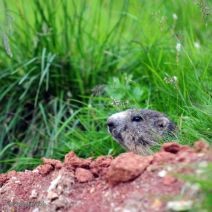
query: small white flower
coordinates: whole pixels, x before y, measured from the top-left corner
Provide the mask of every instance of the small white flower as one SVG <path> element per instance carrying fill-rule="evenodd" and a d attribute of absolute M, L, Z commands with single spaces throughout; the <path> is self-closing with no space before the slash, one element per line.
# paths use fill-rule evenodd
<path fill-rule="evenodd" d="M 172 16 L 175 21 L 179 18 L 178 17 L 177 14 L 173 13 Z"/>
<path fill-rule="evenodd" d="M 194 47 L 197 49 L 201 48 L 200 47 L 200 43 L 197 41 L 195 42 L 194 43 Z"/>
<path fill-rule="evenodd" d="M 176 45 L 176 48 L 177 52 L 180 52 L 182 47 L 181 43 L 179 41 Z"/>
<path fill-rule="evenodd" d="M 167 77 L 165 77 L 164 80 L 167 84 L 176 84 L 178 80 L 177 76 L 171 76 L 173 77 L 169 76 Z"/>
<path fill-rule="evenodd" d="M 73 96 L 71 92 L 69 91 L 68 90 L 67 95 L 70 99 L 72 96 Z"/>
<path fill-rule="evenodd" d="M 175 76 L 172 77 L 172 81 L 173 83 L 177 82 L 177 77 Z"/>

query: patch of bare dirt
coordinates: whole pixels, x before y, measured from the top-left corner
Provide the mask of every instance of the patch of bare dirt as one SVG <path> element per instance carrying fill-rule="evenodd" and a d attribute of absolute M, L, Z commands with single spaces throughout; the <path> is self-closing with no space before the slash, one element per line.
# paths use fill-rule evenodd
<path fill-rule="evenodd" d="M 212 160 L 211 150 L 204 142 L 200 141 L 195 144 L 193 148 L 175 143 L 168 143 L 164 144 L 160 152 L 150 156 L 140 156 L 130 152 L 124 153 L 113 159 L 111 156 L 102 156 L 96 159 L 89 158 L 83 159 L 76 156 L 74 152 L 68 153 L 65 157 L 64 162 L 52 159 L 43 158 L 43 164 L 31 171 L 18 172 L 13 171 L 0 175 L 0 211 L 31 211 L 35 212 L 42 211 L 65 211 L 82 212 L 121 211 L 129 212 L 146 211 L 167 211 L 171 204 L 173 199 L 182 192 L 186 184 L 175 175 L 183 174 L 196 173 L 198 164 L 205 163 Z M 189 188 L 185 197 L 191 202 L 198 196 Z"/>

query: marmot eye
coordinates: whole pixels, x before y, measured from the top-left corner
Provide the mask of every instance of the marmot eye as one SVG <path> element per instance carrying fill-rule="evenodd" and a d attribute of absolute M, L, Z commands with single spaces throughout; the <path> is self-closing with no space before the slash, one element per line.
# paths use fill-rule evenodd
<path fill-rule="evenodd" d="M 164 124 L 162 123 L 158 125 L 161 129 L 162 128 L 164 127 Z"/>
<path fill-rule="evenodd" d="M 132 118 L 132 121 L 135 122 L 139 122 L 143 120 L 144 119 L 140 116 L 136 116 Z"/>

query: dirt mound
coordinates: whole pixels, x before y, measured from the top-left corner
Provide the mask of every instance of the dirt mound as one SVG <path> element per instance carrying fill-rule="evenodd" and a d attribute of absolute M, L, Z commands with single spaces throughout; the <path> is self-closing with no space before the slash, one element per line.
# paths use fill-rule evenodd
<path fill-rule="evenodd" d="M 173 143 L 168 143 L 164 144 L 160 152 L 150 156 L 140 156 L 130 152 L 121 154 L 114 159 L 110 156 L 102 156 L 95 159 L 90 158 L 86 159 L 78 158 L 73 151 L 66 155 L 63 163 L 57 160 L 43 158 L 43 164 L 31 171 L 18 172 L 13 171 L 0 175 L 0 211 L 31 211 L 35 212 L 42 211 L 71 211 L 75 212 L 116 211 L 134 211 L 165 211 L 173 206 L 176 195 L 180 194 L 186 185 L 175 174 L 183 174 L 196 173 L 198 165 L 212 160 L 211 151 L 205 143 L 198 141 L 193 148 Z M 181 206 L 188 207 L 197 197 L 193 187 L 189 188 L 184 196 L 184 202 L 181 202 Z"/>

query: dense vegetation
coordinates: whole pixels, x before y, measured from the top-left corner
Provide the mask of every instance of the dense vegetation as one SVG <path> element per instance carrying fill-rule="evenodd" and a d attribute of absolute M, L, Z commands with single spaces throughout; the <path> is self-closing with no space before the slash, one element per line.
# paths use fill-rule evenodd
<path fill-rule="evenodd" d="M 157 1 L 101 0 L 88 1 L 84 0 L 43 0 L 31 1 L 1 0 L 0 35 L 3 41 L 0 47 L 0 165 L 1 172 L 11 169 L 19 170 L 25 168 L 30 168 L 39 163 L 39 157 L 63 158 L 64 154 L 73 149 L 81 157 L 96 156 L 103 154 L 116 154 L 122 151 L 108 134 L 105 123 L 107 116 L 115 111 L 133 107 L 155 109 L 167 113 L 178 125 L 179 131 L 178 140 L 182 143 L 190 143 L 200 138 L 210 141 L 211 137 L 212 115 L 211 105 L 212 33 L 210 9 L 210 2 L 199 0 L 161 0 Z"/>
<path fill-rule="evenodd" d="M 107 133 L 105 122 L 110 113 L 128 108 L 150 108 L 165 112 L 178 124 L 179 132 L 177 140 L 182 143 L 189 144 L 200 138 L 211 142 L 212 110 L 211 104 L 212 50 L 212 27 L 211 2 L 204 0 L 160 0 L 156 1 L 140 0 L 131 1 L 127 0 L 44 0 L 0 0 L 0 38 L 4 41 L 0 45 L 0 172 L 4 172 L 10 169 L 22 170 L 26 168 L 31 168 L 40 162 L 40 157 L 62 158 L 68 151 L 73 150 L 81 157 L 95 157 L 102 154 L 118 154 L 122 150 Z M 195 182 L 206 192 L 202 207 L 210 208 L 211 202 L 211 167 L 207 168 L 201 178 L 189 178 L 190 182 Z"/>

